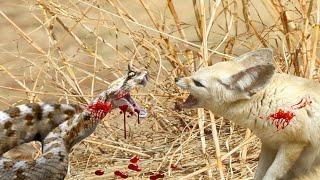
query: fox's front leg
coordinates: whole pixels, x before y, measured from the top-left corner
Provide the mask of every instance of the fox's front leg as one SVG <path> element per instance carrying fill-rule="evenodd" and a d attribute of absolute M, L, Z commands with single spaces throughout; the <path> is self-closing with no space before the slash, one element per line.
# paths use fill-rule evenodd
<path fill-rule="evenodd" d="M 265 176 L 264 176 L 263 180 L 276 180 L 282 178 L 290 169 L 294 164 L 299 157 L 305 145 L 301 144 L 281 144 L 279 148 L 275 158 L 272 164 L 268 169 Z"/>
<path fill-rule="evenodd" d="M 317 157 L 319 154 L 319 147 L 315 146 L 306 146 L 300 155 L 299 159 L 297 160 L 291 169 L 285 177 L 285 179 L 292 179 L 295 177 L 299 177 L 303 175 L 310 171 L 313 167 L 316 161 L 315 161 Z M 299 179 L 301 178 L 297 178 Z"/>
<path fill-rule="evenodd" d="M 269 148 L 265 145 L 262 142 L 261 151 L 259 157 L 258 167 L 257 168 L 255 173 L 254 180 L 261 180 L 265 175 L 268 169 L 271 165 L 275 158 L 277 151 Z"/>

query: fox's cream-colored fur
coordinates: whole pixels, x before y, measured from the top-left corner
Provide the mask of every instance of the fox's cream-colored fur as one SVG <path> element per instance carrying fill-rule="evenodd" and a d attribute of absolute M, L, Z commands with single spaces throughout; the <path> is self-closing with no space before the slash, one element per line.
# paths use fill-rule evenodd
<path fill-rule="evenodd" d="M 294 179 L 295 180 L 319 180 L 320 174 L 320 167 L 319 165 L 314 167 L 305 174 L 300 176 L 299 177 Z"/>
<path fill-rule="evenodd" d="M 316 176 L 316 173 L 312 173 L 311 169 L 320 163 L 320 155 L 319 157 L 320 143 L 320 84 L 311 80 L 306 79 L 286 74 L 276 73 L 272 60 L 272 51 L 269 49 L 260 49 L 241 56 L 230 61 L 217 63 L 212 66 L 201 69 L 192 76 L 176 79 L 177 85 L 183 89 L 190 91 L 188 99 L 184 102 L 183 107 L 188 108 L 205 108 L 220 116 L 222 116 L 244 127 L 251 129 L 255 135 L 261 139 L 262 145 L 258 166 L 255 175 L 254 179 L 261 179 L 266 180 L 299 178 L 304 175 L 303 179 L 308 179 L 308 175 L 304 174 L 309 173 L 309 177 Z"/>

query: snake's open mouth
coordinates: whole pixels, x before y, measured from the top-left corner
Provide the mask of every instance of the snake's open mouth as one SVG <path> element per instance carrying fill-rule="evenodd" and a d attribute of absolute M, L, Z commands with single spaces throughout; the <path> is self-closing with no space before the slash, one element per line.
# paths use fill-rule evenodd
<path fill-rule="evenodd" d="M 145 86 L 147 82 L 147 73 L 143 73 L 145 74 L 139 77 L 141 78 L 136 78 L 134 82 L 125 82 L 127 83 L 114 93 L 115 96 L 113 101 L 112 102 L 113 106 L 115 107 L 119 107 L 119 108 L 123 114 L 124 124 L 124 136 L 125 140 L 127 136 L 126 123 L 126 117 L 128 117 L 134 114 L 138 115 L 138 124 L 140 124 L 140 118 L 144 118 L 147 117 L 147 111 L 140 106 L 132 97 L 130 93 L 130 89 L 133 87 L 140 85 Z M 128 111 L 129 115 L 125 113 L 127 113 Z"/>
<path fill-rule="evenodd" d="M 148 79 L 147 75 L 148 75 L 147 71 L 143 70 L 138 70 L 135 68 L 129 65 L 127 75 L 126 75 L 110 84 L 105 96 L 107 100 L 111 102 L 112 108 L 118 108 L 122 111 L 119 113 L 122 113 L 124 118 L 124 136 L 126 139 L 126 118 L 131 116 L 132 115 L 137 115 L 138 117 L 138 124 L 140 124 L 140 118 L 146 118 L 147 116 L 147 111 L 140 106 L 132 97 L 130 93 L 130 90 L 138 86 L 146 86 Z"/>
<path fill-rule="evenodd" d="M 125 100 L 126 104 L 122 104 L 122 105 L 118 107 L 121 109 L 121 106 L 126 105 L 129 107 L 132 107 L 137 114 L 138 112 L 139 117 L 143 118 L 147 117 L 147 111 L 145 109 L 141 108 L 141 107 L 131 96 L 130 92 L 127 92 L 124 97 L 122 98 L 126 100 L 126 102 Z"/>
<path fill-rule="evenodd" d="M 144 118 L 147 117 L 147 111 L 140 106 L 132 97 L 130 93 L 130 89 L 119 88 L 121 89 L 116 91 L 115 90 L 114 96 L 115 94 L 115 97 L 112 103 L 114 107 L 120 107 L 118 108 L 122 111 L 127 111 L 131 114 L 135 114 L 139 116 L 140 118 Z M 146 86 L 147 82 L 147 75 L 146 75 L 139 79 L 138 83 L 136 83 L 136 86 Z"/>

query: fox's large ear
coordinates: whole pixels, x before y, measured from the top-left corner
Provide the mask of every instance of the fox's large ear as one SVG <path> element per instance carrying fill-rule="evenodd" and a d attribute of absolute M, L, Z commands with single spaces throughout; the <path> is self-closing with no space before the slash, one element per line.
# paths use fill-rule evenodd
<path fill-rule="evenodd" d="M 272 58 L 272 50 L 268 49 L 259 49 L 259 50 L 247 53 L 235 59 L 237 61 L 242 65 L 245 69 L 227 78 L 221 79 L 218 81 L 229 90 L 231 90 L 229 95 L 232 96 L 231 100 L 248 99 L 253 95 L 266 86 L 269 82 L 275 72 L 275 68 L 271 62 Z"/>
<path fill-rule="evenodd" d="M 234 59 L 236 61 L 243 65 L 245 67 L 253 67 L 254 65 L 263 64 L 272 64 L 272 61 L 273 53 L 272 49 L 268 48 L 262 48 L 257 50 L 249 52 L 238 57 Z"/>
<path fill-rule="evenodd" d="M 218 81 L 223 85 L 229 90 L 233 91 L 237 97 L 237 98 L 233 100 L 246 99 L 248 99 L 253 95 L 263 88 L 267 85 L 274 74 L 275 68 L 272 64 L 269 64 L 265 65 L 258 65 L 248 68 L 237 73 L 227 78 L 221 79 Z"/>

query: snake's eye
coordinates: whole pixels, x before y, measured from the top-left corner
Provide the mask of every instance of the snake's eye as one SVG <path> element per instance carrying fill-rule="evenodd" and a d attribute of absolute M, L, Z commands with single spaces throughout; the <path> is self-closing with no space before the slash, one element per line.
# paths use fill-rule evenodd
<path fill-rule="evenodd" d="M 137 73 L 133 71 L 129 71 L 131 72 L 128 72 L 128 77 L 131 78 L 135 76 L 136 74 Z"/>

